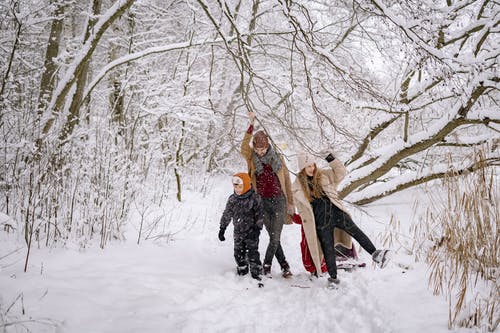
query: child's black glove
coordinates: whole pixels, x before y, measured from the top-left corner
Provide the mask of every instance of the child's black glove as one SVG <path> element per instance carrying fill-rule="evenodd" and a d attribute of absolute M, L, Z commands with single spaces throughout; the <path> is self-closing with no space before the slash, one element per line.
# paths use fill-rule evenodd
<path fill-rule="evenodd" d="M 225 237 L 224 234 L 225 233 L 225 229 L 221 228 L 220 229 L 218 236 L 219 240 L 221 241 L 225 241 Z"/>

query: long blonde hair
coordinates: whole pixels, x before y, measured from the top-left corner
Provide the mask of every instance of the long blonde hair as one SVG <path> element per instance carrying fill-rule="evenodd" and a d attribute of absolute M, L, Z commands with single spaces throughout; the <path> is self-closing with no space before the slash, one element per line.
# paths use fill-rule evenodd
<path fill-rule="evenodd" d="M 310 203 L 315 199 L 319 198 L 324 195 L 324 192 L 320 180 L 321 177 L 316 164 L 314 164 L 315 168 L 314 169 L 312 180 L 312 190 L 309 184 L 308 176 L 305 171 L 305 168 L 300 171 L 297 176 L 304 192 L 306 198 Z"/>

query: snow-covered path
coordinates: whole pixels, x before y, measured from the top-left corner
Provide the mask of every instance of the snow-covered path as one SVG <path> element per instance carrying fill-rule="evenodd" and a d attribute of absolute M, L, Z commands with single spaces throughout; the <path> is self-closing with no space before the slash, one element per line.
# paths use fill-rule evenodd
<path fill-rule="evenodd" d="M 35 332 L 304 332 L 354 332 L 358 333 L 393 332 L 447 332 L 447 304 L 443 298 L 433 296 L 427 288 L 426 267 L 401 253 L 395 253 L 394 261 L 382 270 L 372 265 L 366 253 L 361 252 L 361 258 L 368 266 L 351 273 L 339 272 L 340 290 L 326 289 L 326 276 L 311 281 L 301 264 L 299 244 L 301 230 L 297 225 L 284 226 L 283 239 L 284 249 L 295 275 L 290 279 L 284 279 L 279 275 L 278 265 L 273 266 L 273 279 L 265 279 L 265 287 L 259 289 L 250 277 L 236 277 L 232 248 L 231 232 L 228 228 L 227 241 L 222 243 L 217 240 L 218 221 L 227 195 L 225 188 L 202 205 L 197 198 L 197 211 L 206 220 L 191 225 L 175 235 L 174 240 L 166 243 L 148 241 L 137 245 L 131 237 L 129 242 L 111 244 L 104 250 L 92 248 L 81 251 L 74 249 L 33 250 L 28 273 L 23 273 L 24 250 L 11 254 L 0 261 L 0 313 L 6 323 L 32 319 L 22 324 Z M 360 220 L 359 225 L 375 239 L 376 229 Z M 18 325 L 7 327 L 7 332 L 18 332 L 22 326 Z M 268 244 L 265 233 L 261 237 L 261 250 Z M 387 209 L 381 205 L 370 209 L 381 212 Z M 407 271 L 399 266 L 400 262 L 411 265 Z M 9 250 L 1 247 L 0 258 Z M 187 203 L 183 209 L 193 214 Z M 14 243 L 5 242 L 11 247 L 15 247 Z"/>
<path fill-rule="evenodd" d="M 60 326 L 57 332 L 268 332 L 273 331 L 298 332 L 420 332 L 429 325 L 432 332 L 446 332 L 446 308 L 440 299 L 430 296 L 415 269 L 403 274 L 401 269 L 391 266 L 383 271 L 370 266 L 352 273 L 339 272 L 341 287 L 338 291 L 325 288 L 326 276 L 311 282 L 297 260 L 293 260 L 295 275 L 292 279 L 282 279 L 276 268 L 272 279 L 265 279 L 265 288 L 259 289 L 251 278 L 235 276 L 230 243 L 222 244 L 184 240 L 174 242 L 166 246 L 148 245 L 137 246 L 124 244 L 114 245 L 104 251 L 88 251 L 81 253 L 70 251 L 36 251 L 29 273 L 22 273 L 18 263 L 2 270 L 0 278 L 3 310 L 22 292 L 25 314 L 35 320 L 50 319 Z M 32 323 L 35 332 L 54 332 L 53 327 Z M 16 304 L 10 312 L 11 318 L 20 317 L 20 304 Z M 441 322 L 442 330 L 436 330 L 436 322 Z"/>

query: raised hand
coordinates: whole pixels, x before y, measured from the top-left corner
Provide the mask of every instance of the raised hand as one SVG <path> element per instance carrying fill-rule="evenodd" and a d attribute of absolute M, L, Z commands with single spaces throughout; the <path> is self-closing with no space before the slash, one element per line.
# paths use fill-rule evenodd
<path fill-rule="evenodd" d="M 248 113 L 250 124 L 253 125 L 255 120 L 255 113 L 252 111 L 251 111 Z"/>

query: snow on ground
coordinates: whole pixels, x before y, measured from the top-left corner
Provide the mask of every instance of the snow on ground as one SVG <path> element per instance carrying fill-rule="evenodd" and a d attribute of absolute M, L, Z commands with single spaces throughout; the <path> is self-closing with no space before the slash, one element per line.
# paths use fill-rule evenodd
<path fill-rule="evenodd" d="M 72 248 L 34 249 L 30 257 L 28 273 L 23 273 L 25 253 L 22 243 L 14 240 L 12 234 L 0 233 L 0 320 L 14 324 L 2 328 L 8 332 L 23 332 L 25 328 L 35 332 L 306 332 L 347 332 L 351 333 L 402 332 L 447 332 L 447 304 L 445 298 L 433 296 L 427 287 L 426 265 L 416 262 L 399 247 L 391 263 L 383 270 L 371 264 L 368 253 L 360 252 L 361 260 L 367 262 L 367 266 L 351 273 L 339 272 L 341 282 L 339 290 L 326 289 L 326 276 L 311 280 L 301 264 L 300 251 L 300 226 L 288 225 L 284 227 L 282 243 L 294 275 L 291 279 L 282 279 L 275 261 L 272 279 L 265 279 L 265 288 L 258 288 L 252 278 L 236 276 L 233 256 L 232 227 L 228 228 L 226 242 L 219 242 L 217 236 L 219 219 L 231 189 L 230 180 L 217 177 L 210 193 L 204 197 L 198 193 L 190 194 L 181 205 L 174 202 L 164 204 L 162 212 L 168 212 L 170 217 L 164 217 L 164 224 L 156 228 L 174 232 L 171 236 L 136 243 L 139 215 L 134 216 L 128 235 L 128 241 L 111 243 L 103 251 L 96 246 L 85 249 Z M 401 222 L 401 230 L 397 231 L 402 239 L 409 239 L 407 230 L 412 216 L 411 202 L 414 197 L 410 194 L 390 197 L 368 207 L 365 213 L 353 211 L 354 219 L 378 246 L 393 213 Z M 261 257 L 267 244 L 267 236 L 264 231 L 261 237 Z M 151 225 L 154 215 L 146 215 L 146 222 Z M 453 332 L 472 332 L 472 330 L 460 329 Z"/>

